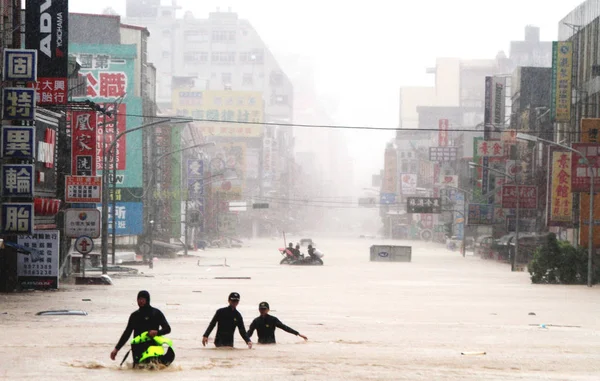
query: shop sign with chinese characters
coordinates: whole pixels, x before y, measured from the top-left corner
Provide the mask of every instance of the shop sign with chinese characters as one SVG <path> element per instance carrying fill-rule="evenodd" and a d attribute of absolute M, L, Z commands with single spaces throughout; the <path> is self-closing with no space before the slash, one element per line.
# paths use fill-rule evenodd
<path fill-rule="evenodd" d="M 572 168 L 572 192 L 588 192 L 589 194 L 591 179 L 591 171 L 593 168 L 595 177 L 594 185 L 596 190 L 600 190 L 600 174 L 599 170 L 600 166 L 600 144 L 594 143 L 573 143 L 571 147 L 585 156 L 591 165 L 592 169 L 583 161 L 580 154 L 573 152 L 571 164 Z"/>
<path fill-rule="evenodd" d="M 506 209 L 513 209 L 517 207 L 517 202 L 520 209 L 537 209 L 537 187 L 535 186 L 521 185 L 517 187 L 516 185 L 503 185 L 502 190 L 502 207 Z M 518 187 L 518 193 L 516 192 Z"/>
<path fill-rule="evenodd" d="M 87 236 L 93 238 L 97 238 L 100 236 L 101 214 L 99 210 L 95 209 L 67 209 L 65 212 L 65 233 L 68 238 L 77 238 L 83 236 Z"/>
<path fill-rule="evenodd" d="M 549 226 L 560 226 L 573 222 L 572 191 L 571 186 L 572 182 L 571 177 L 572 163 L 571 165 L 572 156 L 570 152 L 560 152 L 556 151 L 552 153 L 552 173 L 551 196 L 551 205 Z"/>
<path fill-rule="evenodd" d="M 34 165 L 30 164 L 5 164 L 1 167 L 2 179 L 2 191 L 1 193 L 3 197 L 26 197 L 30 198 L 33 197 L 35 174 Z"/>
<path fill-rule="evenodd" d="M 483 157 L 504 157 L 505 153 L 504 142 L 497 140 L 479 140 L 476 144 L 476 156 Z"/>
<path fill-rule="evenodd" d="M 429 147 L 429 160 L 436 162 L 442 162 L 455 161 L 457 157 L 457 147 Z"/>
<path fill-rule="evenodd" d="M 143 221 L 143 203 L 139 202 L 117 202 L 115 210 L 115 228 L 116 236 L 131 236 L 144 234 L 144 224 L 140 222 Z M 109 204 L 108 225 L 109 232 L 112 232 L 113 227 L 112 204 Z M 98 210 L 101 210 L 101 205 L 97 204 Z"/>
<path fill-rule="evenodd" d="M 32 159 L 35 151 L 35 132 L 34 127 L 18 126 L 2 126 L 1 156 L 4 158 L 23 159 Z"/>
<path fill-rule="evenodd" d="M 188 198 L 192 200 L 202 199 L 204 195 L 204 182 L 203 178 L 204 168 L 204 162 L 199 159 L 188 159 L 187 164 L 187 172 L 188 194 Z"/>
<path fill-rule="evenodd" d="M 23 289 L 58 289 L 59 258 L 60 232 L 57 230 L 37 230 L 27 235 L 22 235 L 18 236 L 18 244 L 27 248 L 32 252 L 29 254 L 18 253 L 17 272 L 18 280 Z"/>
<path fill-rule="evenodd" d="M 34 82 L 37 80 L 37 50 L 21 49 L 4 49 L 4 60 L 3 81 Z"/>
<path fill-rule="evenodd" d="M 96 126 L 97 116 L 95 112 L 89 111 L 85 112 L 73 112 L 71 122 L 72 127 L 71 131 L 72 137 L 72 158 L 71 162 L 72 168 L 72 173 L 79 176 L 96 176 Z"/>
<path fill-rule="evenodd" d="M 4 203 L 0 206 L 1 212 L 2 234 L 32 234 L 34 227 L 34 203 Z"/>
<path fill-rule="evenodd" d="M 3 120 L 33 121 L 35 118 L 35 89 L 25 88 L 3 88 Z"/>
<path fill-rule="evenodd" d="M 421 197 L 407 197 L 407 213 L 416 214 L 414 213 L 423 214 L 437 214 L 441 213 L 441 198 Z"/>
<path fill-rule="evenodd" d="M 444 147 L 448 146 L 448 140 L 449 120 L 447 119 L 440 119 L 438 123 L 439 127 L 438 140 L 438 144 L 440 147 Z"/>
<path fill-rule="evenodd" d="M 67 90 L 68 82 L 66 78 L 39 78 L 35 86 L 36 92 L 36 103 L 39 105 L 48 105 L 65 104 L 67 101 Z"/>
<path fill-rule="evenodd" d="M 96 203 L 101 202 L 102 178 L 100 177 L 86 176 L 66 176 L 65 181 L 66 184 L 65 189 L 66 189 L 65 200 L 68 203 Z"/>
<path fill-rule="evenodd" d="M 471 226 L 478 225 L 492 225 L 494 222 L 494 206 L 489 204 L 468 204 L 468 215 L 467 224 Z"/>

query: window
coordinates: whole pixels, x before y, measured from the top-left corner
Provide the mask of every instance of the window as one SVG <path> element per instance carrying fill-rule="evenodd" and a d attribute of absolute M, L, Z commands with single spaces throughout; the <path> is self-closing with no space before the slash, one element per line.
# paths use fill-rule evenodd
<path fill-rule="evenodd" d="M 236 31 L 233 31 L 216 30 L 212 31 L 212 42 L 221 43 L 234 43 L 236 39 Z"/>
<path fill-rule="evenodd" d="M 404 162 L 402 164 L 402 173 L 407 173 L 408 169 L 408 163 Z"/>
<path fill-rule="evenodd" d="M 184 62 L 187 63 L 197 63 L 204 64 L 208 63 L 208 53 L 206 52 L 187 52 L 185 53 L 184 54 Z"/>
<path fill-rule="evenodd" d="M 166 38 L 169 38 L 171 35 L 171 30 L 167 29 L 164 29 L 162 32 L 162 36 Z"/>
<path fill-rule="evenodd" d="M 272 94 L 271 99 L 271 104 L 276 105 L 287 105 L 288 103 L 288 96 L 286 95 L 280 95 Z"/>
<path fill-rule="evenodd" d="M 222 81 L 223 84 L 231 84 L 232 82 L 232 73 L 227 73 L 223 72 L 225 73 L 221 73 Z"/>
<path fill-rule="evenodd" d="M 239 60 L 241 63 L 256 64 L 262 64 L 263 62 L 263 52 L 259 51 L 254 51 L 256 52 L 241 52 L 239 55 Z"/>
<path fill-rule="evenodd" d="M 183 32 L 184 40 L 187 42 L 208 42 L 208 31 L 207 31 L 203 29 L 188 29 L 190 30 L 186 30 Z"/>
<path fill-rule="evenodd" d="M 228 64 L 232 64 L 236 61 L 235 60 L 236 53 L 232 52 L 213 52 L 212 55 L 212 63 Z"/>
<path fill-rule="evenodd" d="M 162 51 L 162 58 L 169 58 L 170 56 L 170 52 L 168 51 Z"/>
<path fill-rule="evenodd" d="M 405 157 L 405 153 L 404 152 L 400 152 L 400 157 L 403 158 Z"/>
<path fill-rule="evenodd" d="M 163 10 L 162 12 L 162 16 L 165 17 L 170 17 L 172 16 L 172 12 L 169 10 Z"/>
<path fill-rule="evenodd" d="M 277 71 L 273 71 L 270 75 L 270 84 L 273 86 L 281 86 L 283 83 L 284 82 L 284 78 L 282 73 Z"/>
<path fill-rule="evenodd" d="M 244 75 L 243 73 L 242 84 L 244 86 L 252 86 L 254 82 L 253 79 L 253 74 L 251 73 L 245 73 Z"/>

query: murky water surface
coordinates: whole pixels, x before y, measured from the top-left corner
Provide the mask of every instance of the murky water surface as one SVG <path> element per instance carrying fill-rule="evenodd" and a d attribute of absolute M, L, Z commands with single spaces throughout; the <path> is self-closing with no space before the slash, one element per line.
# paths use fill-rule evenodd
<path fill-rule="evenodd" d="M 369 240 L 324 240 L 313 237 L 326 254 L 324 267 L 279 266 L 279 241 L 253 241 L 244 249 L 222 249 L 193 253 L 198 256 L 157 261 L 153 269 L 138 267 L 147 276 L 113 277 L 114 286 L 66 286 L 60 291 L 0 295 L 0 323 L 3 333 L 0 348 L 0 378 L 11 380 L 68 380 L 105 381 L 162 379 L 195 380 L 428 380 L 600 380 L 600 287 L 530 285 L 528 273 L 511 273 L 506 265 L 448 252 L 440 245 L 408 242 L 413 248 L 413 263 L 369 263 Z M 164 312 L 173 329 L 171 335 L 177 357 L 172 367 L 161 370 L 132 370 L 130 364 L 118 366 L 128 347 L 119 352 L 118 361 L 110 361 L 109 354 L 125 326 L 129 314 L 137 308 L 135 298 L 140 289 L 150 290 L 153 305 Z M 201 337 L 215 310 L 225 305 L 230 291 L 241 293 L 240 309 L 247 327 L 258 314 L 257 304 L 265 299 L 270 303 L 273 315 L 309 337 L 309 342 L 278 330 L 276 346 L 257 346 L 249 351 L 237 335 L 235 349 L 216 349 L 211 345 L 202 347 Z M 36 312 L 50 309 L 80 309 L 88 312 L 89 316 L 35 316 Z M 222 265 L 225 257 L 229 267 L 210 265 Z M 219 277 L 251 279 L 214 279 Z"/>

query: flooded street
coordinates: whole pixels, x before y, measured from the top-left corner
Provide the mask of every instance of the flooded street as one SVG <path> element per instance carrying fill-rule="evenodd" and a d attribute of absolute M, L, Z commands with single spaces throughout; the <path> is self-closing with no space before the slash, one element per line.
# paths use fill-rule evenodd
<path fill-rule="evenodd" d="M 150 277 L 113 277 L 114 286 L 63 286 L 60 291 L 0 295 L 0 323 L 5 334 L 1 348 L 0 377 L 7 380 L 125 380 L 171 378 L 184 380 L 343 380 L 600 380 L 600 287 L 531 285 L 528 273 L 511 273 L 507 265 L 447 251 L 441 245 L 413 242 L 413 263 L 370 263 L 368 251 L 371 244 L 386 242 L 367 240 L 325 240 L 313 237 L 325 254 L 323 267 L 280 266 L 278 248 L 284 244 L 279 241 L 253 241 L 241 249 L 215 249 L 184 258 L 158 260 L 153 269 L 138 267 Z M 137 308 L 135 298 L 140 288 L 150 291 L 153 306 L 163 311 L 172 327 L 172 337 L 177 358 L 171 368 L 158 372 L 132 370 L 118 365 L 129 347 L 124 347 L 113 362 L 108 356 L 125 327 L 129 314 Z M 249 351 L 237 333 L 235 350 L 215 349 L 211 342 L 205 349 L 201 343 L 202 335 L 216 309 L 225 306 L 231 290 L 241 293 L 240 309 L 246 326 L 258 315 L 257 304 L 264 300 L 270 303 L 271 313 L 309 338 L 308 343 L 278 329 L 276 346 L 256 346 Z M 89 316 L 35 316 L 36 312 L 50 309 L 80 309 L 88 312 Z M 485 355 L 461 355 L 461 352 L 485 352 Z M 214 279 L 217 277 L 248 277 L 252 279 Z M 215 266 L 224 264 L 225 257 L 229 267 Z"/>

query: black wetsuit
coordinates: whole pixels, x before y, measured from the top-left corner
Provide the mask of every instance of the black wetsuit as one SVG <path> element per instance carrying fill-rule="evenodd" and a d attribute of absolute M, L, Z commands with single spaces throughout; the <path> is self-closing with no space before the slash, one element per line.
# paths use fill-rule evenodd
<path fill-rule="evenodd" d="M 237 310 L 229 306 L 217 310 L 203 336 L 208 338 L 217 323 L 218 323 L 216 336 L 214 342 L 217 347 L 227 346 L 228 347 L 233 347 L 235 328 L 237 327 L 241 336 L 246 343 L 251 342 L 248 336 L 244 325 L 242 316 Z"/>
<path fill-rule="evenodd" d="M 160 310 L 150 306 L 148 300 L 148 304 L 134 312 L 130 316 L 127 326 L 117 344 L 115 348 L 119 350 L 125 345 L 133 332 L 134 336 L 135 337 L 147 331 L 155 330 L 158 331 L 158 336 L 166 335 L 171 332 L 171 328 L 164 315 Z M 134 363 L 137 363 L 142 354 L 152 342 L 151 341 L 146 343 L 136 345 L 132 345 L 132 354 L 134 359 Z"/>
<path fill-rule="evenodd" d="M 250 326 L 248 333 L 248 337 L 251 337 L 255 329 L 258 335 L 258 343 L 263 344 L 276 344 L 275 331 L 277 327 L 287 332 L 295 335 L 299 335 L 299 332 L 287 326 L 280 321 L 277 317 L 273 316 L 267 314 L 266 316 L 260 316 L 254 319 Z"/>

